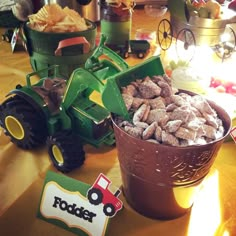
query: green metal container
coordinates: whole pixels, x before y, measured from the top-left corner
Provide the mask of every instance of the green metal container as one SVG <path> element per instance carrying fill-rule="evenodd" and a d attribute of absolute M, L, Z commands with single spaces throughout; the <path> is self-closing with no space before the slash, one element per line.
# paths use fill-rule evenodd
<path fill-rule="evenodd" d="M 130 26 L 131 22 L 130 21 L 120 22 L 111 22 L 104 20 L 102 20 L 101 23 L 102 33 L 103 33 L 108 37 L 107 41 L 107 45 L 122 45 L 129 41 L 130 37 Z"/>
<path fill-rule="evenodd" d="M 131 29 L 131 11 L 128 9 L 124 9 L 124 6 L 122 5 L 118 7 L 111 4 L 103 4 L 102 7 L 101 31 L 107 38 L 106 43 L 107 46 L 115 51 L 121 47 L 124 47 L 124 50 L 128 51 L 128 43 L 130 39 Z"/>
<path fill-rule="evenodd" d="M 42 70 L 52 65 L 59 65 L 59 70 L 60 74 L 68 78 L 74 69 L 83 66 L 87 58 L 91 56 L 95 48 L 96 48 L 95 41 L 97 30 L 96 24 L 88 20 L 85 20 L 89 27 L 88 29 L 84 31 L 64 33 L 60 33 L 40 32 L 30 28 L 29 23 L 24 24 L 24 30 L 26 45 L 30 58 L 30 62 L 32 67 L 34 71 Z M 89 44 L 85 52 L 83 44 L 77 44 L 71 45 L 64 47 L 59 46 L 64 44 L 62 43 L 66 40 L 74 39 L 74 38 L 78 39 L 79 36 Z M 54 54 L 60 49 L 59 56 Z M 46 74 L 39 75 L 42 77 L 47 76 Z"/>

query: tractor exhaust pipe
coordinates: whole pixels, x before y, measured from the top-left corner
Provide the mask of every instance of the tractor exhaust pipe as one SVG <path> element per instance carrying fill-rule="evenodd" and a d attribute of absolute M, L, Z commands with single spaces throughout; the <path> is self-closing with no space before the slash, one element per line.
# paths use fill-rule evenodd
<path fill-rule="evenodd" d="M 118 188 L 117 190 L 114 194 L 115 197 L 118 197 L 120 194 L 121 192 Z"/>

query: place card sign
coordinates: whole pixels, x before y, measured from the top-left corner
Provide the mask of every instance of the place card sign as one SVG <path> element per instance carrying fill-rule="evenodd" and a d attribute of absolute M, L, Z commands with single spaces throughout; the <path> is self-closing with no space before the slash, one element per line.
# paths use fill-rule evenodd
<path fill-rule="evenodd" d="M 110 218 L 115 216 L 118 211 L 122 209 L 123 203 L 119 200 L 118 195 L 121 191 L 118 191 L 114 194 L 109 191 L 108 186 L 112 183 L 102 172 L 92 186 L 68 177 L 67 176 L 49 171 L 46 176 L 44 186 L 41 197 L 38 213 L 39 218 L 56 225 L 81 236 L 89 236 L 87 235 L 96 236 L 105 235 L 108 223 Z"/>

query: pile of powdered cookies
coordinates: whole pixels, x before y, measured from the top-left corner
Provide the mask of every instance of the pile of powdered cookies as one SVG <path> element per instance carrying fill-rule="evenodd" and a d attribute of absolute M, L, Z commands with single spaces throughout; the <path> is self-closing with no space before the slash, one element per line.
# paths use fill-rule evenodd
<path fill-rule="evenodd" d="M 206 99 L 199 95 L 190 95 L 184 92 L 180 92 L 171 86 L 171 79 L 166 75 L 160 76 L 158 75 L 138 80 L 138 79 L 122 89 L 122 95 L 127 108 L 132 118 L 131 122 L 123 120 L 121 117 L 116 117 L 116 121 L 117 125 L 129 134 L 135 137 L 152 142 L 176 146 L 202 145 L 223 137 L 224 133 L 224 128 L 221 120 L 214 109 L 210 105 Z"/>

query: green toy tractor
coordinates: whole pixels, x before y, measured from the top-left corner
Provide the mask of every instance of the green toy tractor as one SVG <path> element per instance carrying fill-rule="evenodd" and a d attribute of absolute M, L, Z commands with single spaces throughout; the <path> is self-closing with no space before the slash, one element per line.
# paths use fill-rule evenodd
<path fill-rule="evenodd" d="M 159 70 L 159 74 L 163 73 L 163 69 L 161 65 L 159 57 L 154 57 L 133 68 L 129 68 L 126 62 L 117 54 L 105 46 L 104 47 L 105 38 L 101 37 L 100 44 L 94 52 L 92 56 L 86 61 L 84 68 L 75 69 L 68 80 L 61 79 L 57 65 L 46 69 L 48 73 L 53 75 L 49 77 L 42 78 L 35 84 L 31 84 L 32 77 L 43 71 L 34 72 L 26 76 L 26 86 L 17 85 L 15 89 L 11 91 L 7 94 L 7 98 L 0 106 L 0 125 L 4 128 L 5 132 L 18 147 L 25 149 L 33 149 L 47 143 L 49 156 L 56 168 L 62 172 L 68 172 L 82 165 L 85 159 L 85 154 L 83 148 L 83 143 L 88 143 L 98 148 L 103 144 L 110 145 L 114 145 L 115 142 L 113 130 L 111 126 L 111 112 L 129 118 L 128 113 L 120 92 L 120 88 L 126 85 L 139 76 L 144 77 L 147 73 L 156 74 Z M 95 91 L 101 94 L 103 107 L 90 99 L 90 95 Z M 108 58 L 100 59 L 100 56 L 107 56 Z"/>

